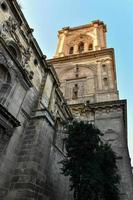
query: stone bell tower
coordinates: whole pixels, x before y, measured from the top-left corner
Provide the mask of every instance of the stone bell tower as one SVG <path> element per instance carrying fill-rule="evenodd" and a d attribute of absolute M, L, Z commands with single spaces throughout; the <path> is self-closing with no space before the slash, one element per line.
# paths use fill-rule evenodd
<path fill-rule="evenodd" d="M 68 27 L 64 27 L 63 29 L 58 32 L 58 45 L 55 57 L 61 57 L 66 56 L 70 54 L 78 54 L 82 52 L 94 51 L 104 49 L 106 48 L 106 25 L 102 22 L 98 20 L 99 21 L 94 21 L 90 24 L 85 25 L 72 28 Z"/>
<path fill-rule="evenodd" d="M 106 26 L 103 22 L 99 21 L 95 21 L 90 24 L 72 28 L 66 27 L 58 32 L 58 45 L 56 53 L 52 63 L 56 64 L 54 65 L 60 80 L 61 84 L 61 89 L 68 103 L 70 104 L 87 103 L 85 102 L 93 103 L 107 101 L 118 100 L 118 93 L 117 88 L 115 67 L 114 50 L 112 49 L 107 49 L 106 44 Z"/>
<path fill-rule="evenodd" d="M 117 88 L 116 73 L 114 50 L 113 48 L 107 48 L 106 41 L 106 31 L 107 33 L 106 25 L 101 21 L 97 20 L 85 25 L 76 27 L 66 27 L 62 29 L 58 32 L 58 45 L 56 53 L 53 59 L 50 59 L 48 62 L 54 65 L 54 67 L 58 75 L 60 82 L 60 87 L 69 106 L 75 118 L 89 121 L 95 124 L 104 134 L 104 138 L 105 142 L 109 142 L 116 153 L 117 157 L 117 162 L 121 178 L 121 182 L 120 189 L 121 200 L 132 200 L 133 196 L 133 178 L 131 170 L 130 158 L 129 156 L 127 142 L 127 115 L 126 100 L 119 100 L 119 96 Z"/>

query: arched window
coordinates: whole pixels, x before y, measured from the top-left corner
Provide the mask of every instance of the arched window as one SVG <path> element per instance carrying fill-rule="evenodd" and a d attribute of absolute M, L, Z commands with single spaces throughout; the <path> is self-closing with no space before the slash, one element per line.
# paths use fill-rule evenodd
<path fill-rule="evenodd" d="M 109 86 L 108 85 L 108 78 L 104 77 L 106 78 L 103 78 L 104 86 L 105 87 Z"/>
<path fill-rule="evenodd" d="M 34 76 L 34 72 L 32 71 L 30 71 L 29 74 L 29 78 L 32 80 Z"/>
<path fill-rule="evenodd" d="M 103 72 L 106 72 L 107 69 L 105 64 L 103 64 L 102 67 Z"/>
<path fill-rule="evenodd" d="M 37 66 L 38 65 L 38 61 L 35 57 L 34 61 L 34 65 Z"/>
<path fill-rule="evenodd" d="M 93 43 L 89 44 L 88 50 L 90 51 L 93 50 L 93 44 L 91 44 Z"/>
<path fill-rule="evenodd" d="M 69 54 L 73 54 L 74 48 L 72 47 L 70 47 L 69 52 Z"/>
<path fill-rule="evenodd" d="M 4 2 L 1 3 L 1 8 L 3 11 L 7 11 L 8 9 L 7 4 Z"/>
<path fill-rule="evenodd" d="M 21 53 L 18 46 L 16 46 L 18 45 L 13 42 L 11 40 L 8 44 L 8 48 L 10 52 L 15 59 L 19 61 L 21 60 Z"/>
<path fill-rule="evenodd" d="M 78 46 L 78 50 L 80 54 L 81 53 L 84 51 L 84 43 L 82 42 L 80 42 Z"/>
<path fill-rule="evenodd" d="M 73 93 L 72 97 L 73 99 L 77 99 L 78 97 L 78 88 L 79 90 L 78 84 L 75 84 L 73 88 Z"/>
<path fill-rule="evenodd" d="M 13 56 L 13 57 L 17 59 L 18 57 L 16 49 L 11 45 L 9 45 L 8 48 L 10 51 L 10 52 Z"/>
<path fill-rule="evenodd" d="M 10 82 L 11 78 L 10 79 L 10 75 L 8 71 L 4 65 L 0 64 L 0 84 L 7 83 L 5 82 Z"/>

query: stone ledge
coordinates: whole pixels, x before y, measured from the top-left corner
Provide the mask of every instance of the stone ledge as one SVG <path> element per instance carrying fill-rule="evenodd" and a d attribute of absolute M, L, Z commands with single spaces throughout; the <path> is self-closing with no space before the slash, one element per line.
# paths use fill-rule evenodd
<path fill-rule="evenodd" d="M 5 107 L 0 104 L 0 115 L 4 117 L 9 123 L 10 124 L 14 127 L 16 127 L 20 126 L 20 122 L 10 113 L 9 113 Z"/>

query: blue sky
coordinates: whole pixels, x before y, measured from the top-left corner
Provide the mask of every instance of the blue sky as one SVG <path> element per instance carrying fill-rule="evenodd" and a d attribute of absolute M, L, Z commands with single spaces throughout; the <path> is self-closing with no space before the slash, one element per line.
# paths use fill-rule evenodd
<path fill-rule="evenodd" d="M 57 41 L 57 31 L 63 27 L 68 26 L 75 26 L 85 24 L 98 19 L 103 20 L 107 25 L 108 32 L 107 35 L 107 46 L 115 49 L 116 64 L 117 76 L 118 88 L 120 92 L 120 99 L 127 99 L 128 103 L 128 139 L 130 154 L 132 158 L 132 165 L 133 163 L 133 119 L 132 115 L 133 111 L 133 96 L 132 92 L 133 82 L 133 68 L 132 64 L 133 50 L 133 36 L 132 32 L 133 28 L 133 0 L 109 0 L 111 1 L 103 0 L 20 0 L 23 9 L 22 9 L 31 27 L 35 29 L 34 34 L 44 54 L 46 54 L 49 59 L 54 55 L 56 49 Z"/>

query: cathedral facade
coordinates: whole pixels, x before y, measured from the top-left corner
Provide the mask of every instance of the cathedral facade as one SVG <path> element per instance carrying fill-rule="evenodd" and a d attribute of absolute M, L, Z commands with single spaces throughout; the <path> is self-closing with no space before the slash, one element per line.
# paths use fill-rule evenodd
<path fill-rule="evenodd" d="M 121 178 L 121 200 L 132 200 L 133 194 L 133 184 L 130 161 L 127 144 L 127 119 L 126 100 L 119 100 L 119 96 L 117 88 L 115 67 L 114 50 L 106 47 L 106 27 L 104 23 L 100 21 L 95 21 L 86 25 L 72 28 L 66 27 L 59 31 L 59 40 L 57 50 L 53 59 L 47 60 L 33 35 L 33 29 L 30 28 L 16 0 L 0 0 L 0 200 L 72 200 L 72 195 L 69 191 L 69 179 L 61 175 L 61 167 L 59 163 L 65 156 L 64 139 L 64 122 L 70 122 L 74 118 L 88 121 L 95 124 L 104 134 L 104 140 L 111 143 L 113 149 L 117 154 L 117 161 Z"/>

